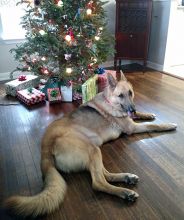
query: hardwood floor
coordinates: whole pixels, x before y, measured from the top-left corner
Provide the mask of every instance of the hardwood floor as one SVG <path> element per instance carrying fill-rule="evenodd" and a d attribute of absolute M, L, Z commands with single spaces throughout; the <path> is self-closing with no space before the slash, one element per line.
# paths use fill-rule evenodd
<path fill-rule="evenodd" d="M 129 204 L 118 198 L 99 192 L 92 191 L 90 175 L 86 172 L 71 174 L 63 174 L 68 186 L 68 190 L 64 202 L 60 207 L 60 210 L 49 216 L 38 218 L 44 220 L 118 220 L 184 220 L 184 109 L 184 81 L 156 72 L 148 72 L 144 74 L 140 73 L 128 73 L 128 78 L 133 85 L 136 94 L 135 101 L 138 110 L 142 111 L 155 113 L 157 116 L 156 122 L 173 122 L 178 124 L 177 131 L 169 132 L 133 135 L 131 136 L 124 135 L 116 141 L 108 143 L 101 148 L 105 167 L 110 171 L 117 172 L 129 172 L 137 174 L 140 178 L 140 182 L 133 189 L 138 192 L 140 196 L 137 202 L 133 204 Z M 40 141 L 45 128 L 50 122 L 62 116 L 66 113 L 76 108 L 76 104 L 60 104 L 48 105 L 48 103 L 44 105 L 39 105 L 29 109 L 23 105 L 5 106 L 0 106 L 0 196 L 1 200 L 13 194 L 33 195 L 39 192 L 42 187 L 42 181 L 39 163 L 40 163 Z M 10 216 L 1 208 L 0 215 L 0 219 L 16 219 Z"/>

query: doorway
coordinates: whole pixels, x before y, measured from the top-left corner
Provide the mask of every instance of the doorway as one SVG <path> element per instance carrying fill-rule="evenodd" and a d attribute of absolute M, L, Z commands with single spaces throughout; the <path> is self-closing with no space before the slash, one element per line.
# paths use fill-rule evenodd
<path fill-rule="evenodd" d="M 167 40 L 165 57 L 164 64 L 164 72 L 166 72 L 177 77 L 184 79 L 184 6 L 181 5 L 181 2 L 174 0 L 171 3 L 170 18 L 169 22 L 168 35 Z"/>

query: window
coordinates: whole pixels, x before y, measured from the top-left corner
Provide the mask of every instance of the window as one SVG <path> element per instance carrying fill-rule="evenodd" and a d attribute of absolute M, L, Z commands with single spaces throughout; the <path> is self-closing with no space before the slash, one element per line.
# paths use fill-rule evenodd
<path fill-rule="evenodd" d="M 15 4 L 10 4 L 11 1 L 8 1 L 8 4 L 0 5 L 0 9 L 1 25 L 0 30 L 1 28 L 1 39 L 5 40 L 9 40 L 24 39 L 25 37 L 25 30 L 21 27 L 20 22 L 21 22 L 21 18 L 24 14 L 24 11 L 22 6 L 16 6 L 15 1 L 12 2 Z M 5 0 L 4 2 L 6 2 Z"/>

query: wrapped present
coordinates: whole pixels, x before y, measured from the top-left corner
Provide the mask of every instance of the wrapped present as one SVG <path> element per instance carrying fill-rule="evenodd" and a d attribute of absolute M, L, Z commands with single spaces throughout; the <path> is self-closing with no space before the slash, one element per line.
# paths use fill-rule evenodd
<path fill-rule="evenodd" d="M 11 95 L 15 97 L 17 95 L 17 91 L 25 89 L 31 87 L 37 87 L 39 83 L 39 77 L 34 75 L 26 75 L 26 77 L 23 76 L 23 75 L 18 78 L 18 79 L 5 83 L 5 87 L 6 93 L 7 95 Z"/>
<path fill-rule="evenodd" d="M 50 103 L 54 103 L 62 101 L 61 100 L 61 94 L 59 88 L 48 88 L 47 91 L 48 100 Z"/>
<path fill-rule="evenodd" d="M 82 102 L 84 103 L 88 101 L 89 101 L 96 96 L 97 92 L 97 83 L 98 75 L 96 75 L 92 77 L 87 80 L 82 86 Z"/>
<path fill-rule="evenodd" d="M 45 94 L 42 92 L 34 88 L 30 87 L 30 88 L 22 90 L 17 91 L 17 98 L 23 102 L 27 105 L 32 105 L 40 102 L 45 101 Z"/>
<path fill-rule="evenodd" d="M 45 94 L 48 99 L 48 89 L 53 88 L 59 88 L 60 86 L 58 77 L 51 77 L 46 81 L 45 81 L 42 79 L 39 85 L 40 90 L 45 93 Z"/>
<path fill-rule="evenodd" d="M 68 86 L 62 86 L 60 87 L 62 99 L 63 102 L 72 102 L 73 97 L 72 92 L 72 85 Z"/>
<path fill-rule="evenodd" d="M 100 92 L 105 91 L 103 90 L 107 87 L 108 83 L 107 78 L 107 73 L 110 73 L 116 80 L 116 71 L 112 70 L 104 70 L 106 71 L 102 74 L 98 74 L 98 92 Z"/>

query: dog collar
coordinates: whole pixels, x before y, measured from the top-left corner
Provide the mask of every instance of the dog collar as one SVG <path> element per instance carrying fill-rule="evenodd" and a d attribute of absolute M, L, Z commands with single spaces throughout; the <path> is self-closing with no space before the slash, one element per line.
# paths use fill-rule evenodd
<path fill-rule="evenodd" d="M 103 94 L 103 96 L 105 100 L 108 104 L 112 105 L 112 104 L 108 98 Z"/>

